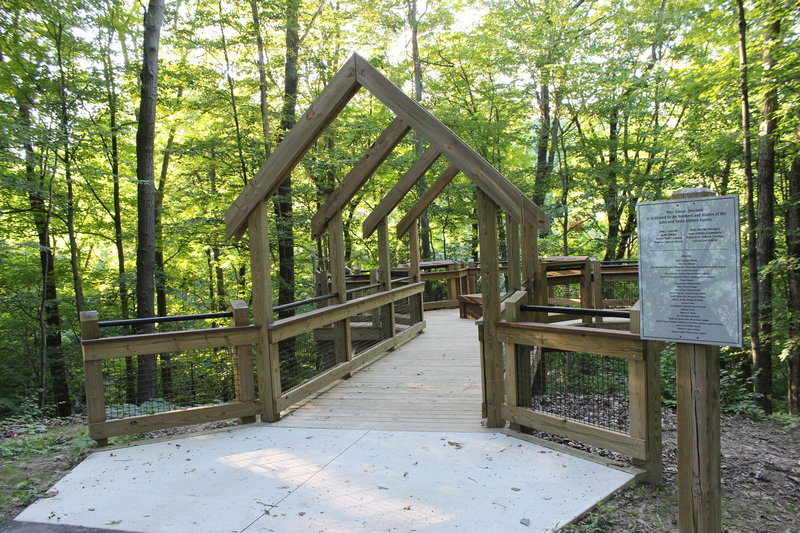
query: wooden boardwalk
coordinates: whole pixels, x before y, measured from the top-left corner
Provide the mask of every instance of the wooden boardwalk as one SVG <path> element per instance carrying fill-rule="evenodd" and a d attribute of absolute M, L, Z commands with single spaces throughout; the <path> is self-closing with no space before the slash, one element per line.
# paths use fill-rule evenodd
<path fill-rule="evenodd" d="M 480 363 L 478 333 L 474 321 L 458 318 L 458 310 L 439 310 L 424 313 L 427 326 L 424 332 L 405 345 L 390 353 L 370 366 L 303 403 L 292 407 L 276 425 L 284 427 L 311 428 L 434 431 L 482 431 Z"/>

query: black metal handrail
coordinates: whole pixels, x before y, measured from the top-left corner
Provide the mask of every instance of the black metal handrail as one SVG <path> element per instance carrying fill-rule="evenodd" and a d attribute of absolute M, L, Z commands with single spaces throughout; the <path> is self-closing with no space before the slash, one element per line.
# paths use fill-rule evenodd
<path fill-rule="evenodd" d="M 359 291 L 362 291 L 380 287 L 384 284 L 379 282 L 368 285 L 355 287 L 350 289 L 347 289 L 346 292 L 348 295 Z"/>
<path fill-rule="evenodd" d="M 98 322 L 98 327 L 106 327 L 158 323 L 184 321 L 205 319 L 224 318 L 229 318 L 234 315 L 230 310 L 226 312 L 220 312 L 189 315 L 181 315 L 127 319 L 103 321 Z"/>
<path fill-rule="evenodd" d="M 220 312 L 185 315 L 161 316 L 103 321 L 98 322 L 98 327 L 128 326 L 155 323 L 160 323 L 223 318 L 229 318 L 233 316 L 233 312 L 230 311 Z M 274 306 L 272 311 L 277 311 L 289 309 L 312 303 L 331 299 L 338 296 L 338 292 L 280 305 Z"/>
<path fill-rule="evenodd" d="M 287 304 L 283 304 L 279 305 L 273 307 L 273 311 L 278 311 L 290 309 L 304 305 L 314 303 L 331 299 L 336 297 L 340 294 L 337 292 L 324 295 L 313 297 L 308 299 L 291 302 Z"/>
<path fill-rule="evenodd" d="M 524 311 L 539 312 L 548 312 L 566 314 L 574 314 L 576 315 L 615 318 L 630 318 L 630 311 L 624 310 L 592 309 L 586 308 L 551 306 L 529 305 L 521 305 L 520 309 Z"/>

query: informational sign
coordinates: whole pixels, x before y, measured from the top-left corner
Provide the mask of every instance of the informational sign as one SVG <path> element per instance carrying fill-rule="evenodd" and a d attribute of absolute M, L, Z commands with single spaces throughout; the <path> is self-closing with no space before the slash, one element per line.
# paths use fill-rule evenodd
<path fill-rule="evenodd" d="M 646 339 L 699 344 L 742 346 L 741 276 L 738 196 L 715 196 L 639 203 L 637 209 L 639 228 L 639 277 L 641 312 L 641 338 Z"/>

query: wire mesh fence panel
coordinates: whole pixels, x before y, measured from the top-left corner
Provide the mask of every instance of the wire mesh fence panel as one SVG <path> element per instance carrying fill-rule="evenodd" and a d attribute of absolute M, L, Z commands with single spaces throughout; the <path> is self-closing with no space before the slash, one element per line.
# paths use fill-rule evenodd
<path fill-rule="evenodd" d="M 504 294 L 508 292 L 508 276 L 505 274 L 500 273 L 499 278 L 499 288 L 500 294 Z"/>
<path fill-rule="evenodd" d="M 357 298 L 374 294 L 380 291 L 380 287 L 373 287 L 371 283 L 360 286 L 348 286 L 347 300 L 351 300 Z"/>
<path fill-rule="evenodd" d="M 425 281 L 424 301 L 429 302 L 433 302 L 446 301 L 448 298 L 448 287 L 447 280 L 441 279 L 435 279 Z"/>
<path fill-rule="evenodd" d="M 549 300 L 551 304 L 567 306 L 579 306 L 581 301 L 581 289 L 579 284 L 561 284 L 557 285 L 553 285 L 549 287 Z"/>
<path fill-rule="evenodd" d="M 638 281 L 623 280 L 617 281 L 610 281 L 604 280 L 602 289 L 604 304 L 604 308 L 629 308 L 639 300 L 639 290 Z"/>
<path fill-rule="evenodd" d="M 104 360 L 102 369 L 105 395 L 106 419 L 115 419 L 174 411 L 197 407 L 235 402 L 235 382 L 238 378 L 232 350 L 228 348 L 216 348 L 146 356 L 108 359 Z"/>
<path fill-rule="evenodd" d="M 312 330 L 284 340 L 279 343 L 279 351 L 281 386 L 281 392 L 285 393 L 299 386 L 336 365 L 335 334 L 335 325 L 330 325 Z"/>
<path fill-rule="evenodd" d="M 528 383 L 520 383 L 520 387 L 528 387 L 523 393 L 532 410 L 602 428 L 626 433 L 630 429 L 629 408 L 628 362 L 624 359 L 578 352 L 543 350 L 537 347 L 528 347 L 523 351 L 529 355 L 530 371 L 520 372 L 520 377 L 526 379 Z"/>
<path fill-rule="evenodd" d="M 274 311 L 274 319 L 279 319 L 282 317 L 289 317 L 299 315 L 313 310 L 317 308 L 319 304 L 312 302 L 310 303 L 304 303 L 282 311 L 278 310 Z"/>
<path fill-rule="evenodd" d="M 388 304 L 361 315 L 356 316 L 351 318 L 350 325 L 353 355 L 356 356 L 382 341 L 391 337 L 393 333 L 391 324 L 392 318 L 392 304 Z"/>
<path fill-rule="evenodd" d="M 399 333 L 420 322 L 422 318 L 421 309 L 422 305 L 420 293 L 398 300 L 394 302 L 395 319 L 395 331 Z"/>
<path fill-rule="evenodd" d="M 406 298 L 395 301 L 394 305 L 395 317 L 395 331 L 398 333 L 406 329 L 415 323 L 412 313 L 412 307 L 411 300 L 413 297 Z"/>

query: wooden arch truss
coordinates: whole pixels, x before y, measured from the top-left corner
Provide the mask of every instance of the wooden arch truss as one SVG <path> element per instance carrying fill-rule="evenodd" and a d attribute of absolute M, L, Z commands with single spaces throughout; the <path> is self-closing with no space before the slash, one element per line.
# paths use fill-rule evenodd
<path fill-rule="evenodd" d="M 273 313 L 269 257 L 269 240 L 266 202 L 290 175 L 303 156 L 359 90 L 363 87 L 391 110 L 396 117 L 350 170 L 312 219 L 311 232 L 315 238 L 328 231 L 332 289 L 338 293 L 338 303 L 346 302 L 342 210 L 412 129 L 430 145 L 413 163 L 362 224 L 366 238 L 377 230 L 380 250 L 380 280 L 383 290 L 391 290 L 388 239 L 388 216 L 425 173 L 441 158 L 450 163 L 396 227 L 398 238 L 408 235 L 410 255 L 410 277 L 420 282 L 417 218 L 460 171 L 477 187 L 480 255 L 484 315 L 483 350 L 488 427 L 502 426 L 503 380 L 502 346 L 494 325 L 500 318 L 500 290 L 498 260 L 498 208 L 505 214 L 507 222 L 509 290 L 526 289 L 528 295 L 546 293 L 536 290 L 538 266 L 537 228 L 550 223 L 544 212 L 457 135 L 418 103 L 406 95 L 368 62 L 355 53 L 331 80 L 229 208 L 226 214 L 226 236 L 237 240 L 247 232 L 250 238 L 254 320 L 259 329 L 258 371 L 262 418 L 270 422 L 279 419 L 280 407 L 275 401 L 275 389 L 281 386 L 275 369 L 279 365 L 274 337 L 269 334 Z M 340 342 L 347 343 L 346 313 L 339 331 Z M 309 328 L 314 324 L 312 316 L 306 323 Z M 525 243 L 525 254 L 521 250 L 520 242 Z"/>

